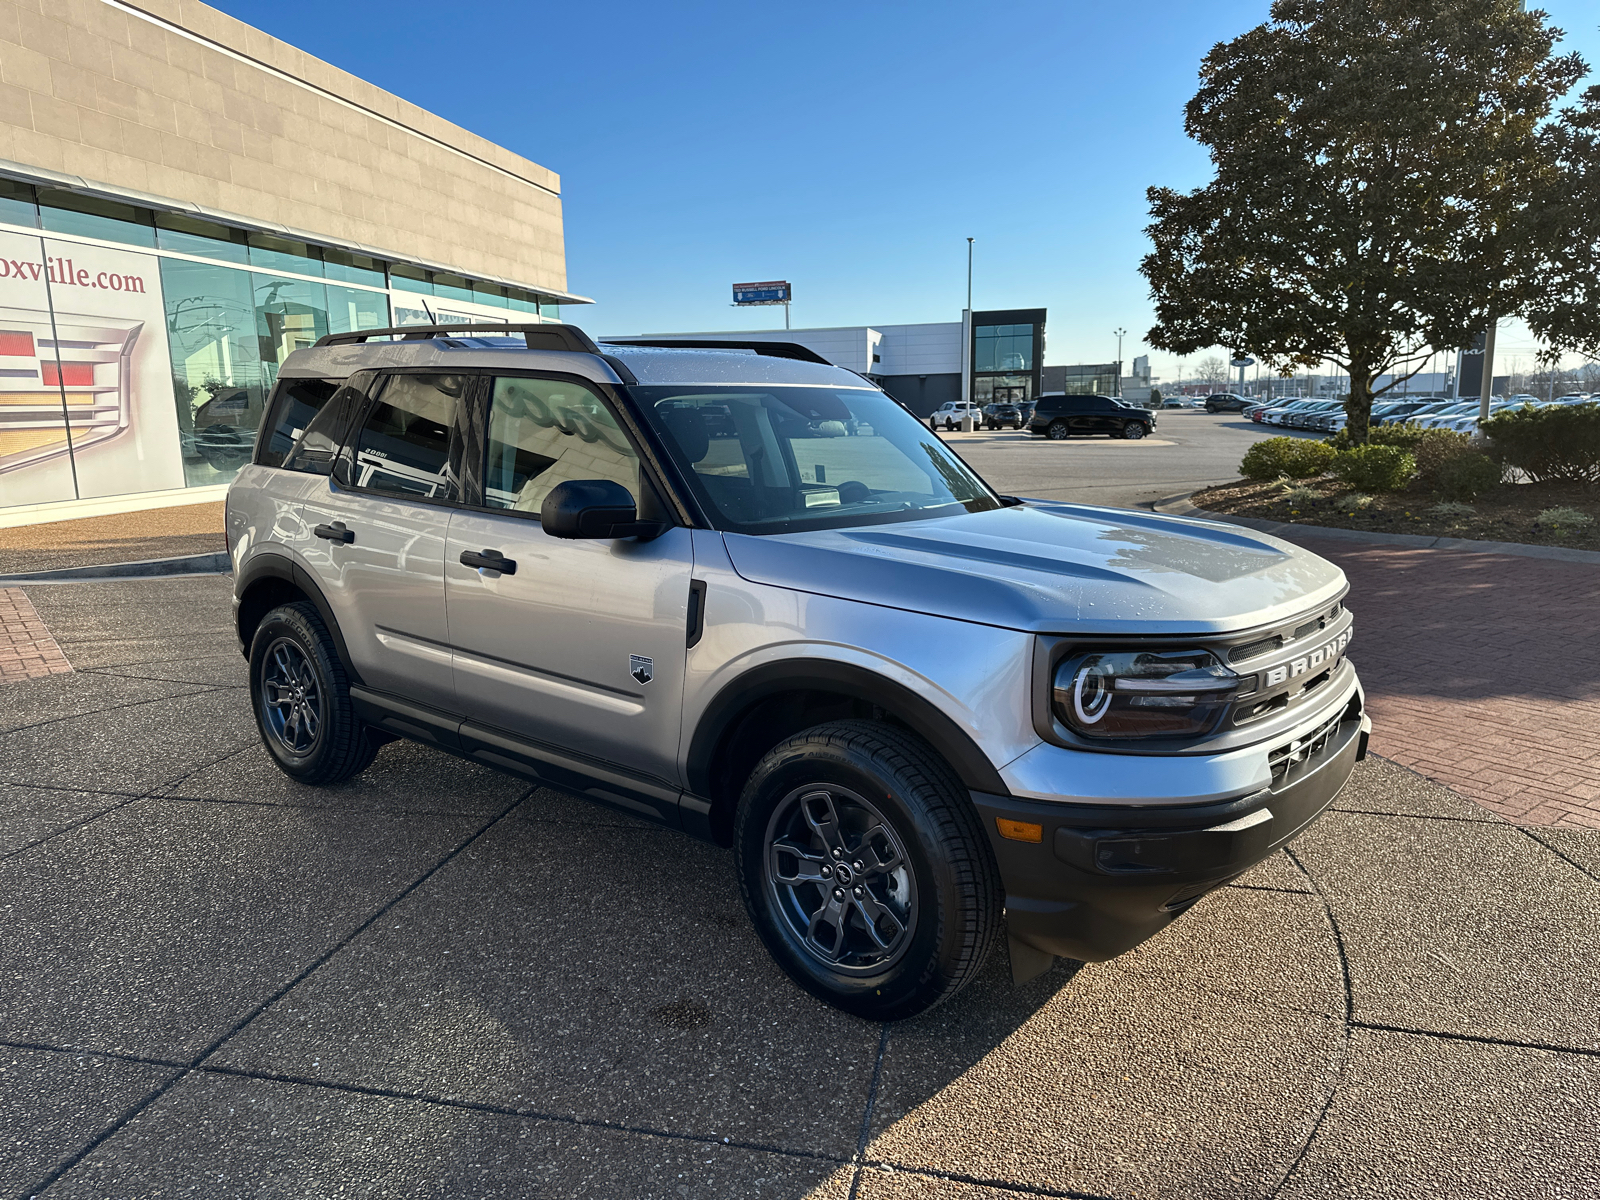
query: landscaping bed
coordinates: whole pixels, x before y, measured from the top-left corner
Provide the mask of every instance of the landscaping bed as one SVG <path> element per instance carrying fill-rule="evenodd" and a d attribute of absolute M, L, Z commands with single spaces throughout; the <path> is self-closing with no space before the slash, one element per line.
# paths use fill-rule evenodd
<path fill-rule="evenodd" d="M 1485 491 L 1469 504 L 1448 503 L 1437 493 L 1417 481 L 1402 490 L 1364 494 L 1351 486 L 1326 477 L 1291 482 L 1243 480 L 1197 492 L 1190 499 L 1197 508 L 1220 514 L 1281 522 L 1379 532 L 1476 539 L 1600 550 L 1600 489 L 1570 483 L 1552 482 L 1505 484 Z M 1540 515 L 1563 507 L 1589 516 L 1590 523 L 1552 521 Z"/>

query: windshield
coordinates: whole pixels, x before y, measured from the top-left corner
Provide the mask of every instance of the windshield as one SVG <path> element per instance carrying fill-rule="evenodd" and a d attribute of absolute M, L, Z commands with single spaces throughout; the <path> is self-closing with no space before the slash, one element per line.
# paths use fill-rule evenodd
<path fill-rule="evenodd" d="M 1000 508 L 1000 499 L 920 421 L 880 390 L 868 389 L 744 385 L 740 386 L 637 386 L 629 389 L 639 408 L 652 421 L 683 474 L 718 527 L 733 532 L 764 534 L 917 519 Z"/>

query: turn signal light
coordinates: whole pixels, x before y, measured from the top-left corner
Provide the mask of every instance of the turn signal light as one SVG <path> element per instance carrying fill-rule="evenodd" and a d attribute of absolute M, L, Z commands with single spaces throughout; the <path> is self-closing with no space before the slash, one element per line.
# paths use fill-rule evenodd
<path fill-rule="evenodd" d="M 997 830 L 1003 838 L 1030 843 L 1040 843 L 1042 839 L 1042 828 L 1041 824 L 1011 820 L 1003 818 L 996 818 Z"/>

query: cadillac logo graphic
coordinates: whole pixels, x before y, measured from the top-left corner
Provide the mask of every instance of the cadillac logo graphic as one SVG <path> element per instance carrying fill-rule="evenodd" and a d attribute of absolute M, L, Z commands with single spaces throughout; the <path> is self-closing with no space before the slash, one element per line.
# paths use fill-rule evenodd
<path fill-rule="evenodd" d="M 131 355 L 144 323 L 57 312 L 53 330 L 49 315 L 36 310 L 0 307 L 0 474 L 69 453 L 68 425 L 70 421 L 70 450 L 78 450 L 117 436 L 131 426 Z"/>

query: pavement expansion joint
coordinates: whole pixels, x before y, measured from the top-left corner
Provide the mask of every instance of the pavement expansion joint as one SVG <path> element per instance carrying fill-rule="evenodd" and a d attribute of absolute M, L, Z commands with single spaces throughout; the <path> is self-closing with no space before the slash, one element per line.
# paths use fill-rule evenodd
<path fill-rule="evenodd" d="M 847 1200 L 857 1200 L 862 1172 L 862 1164 L 871 1133 L 871 1123 L 882 1071 L 882 1067 L 890 1035 L 890 1026 L 888 1022 L 882 1022 L 880 1030 L 880 1035 L 868 1094 L 866 1100 L 857 1145 L 851 1161 L 855 1164 Z"/>
<path fill-rule="evenodd" d="M 1355 1020 L 1351 1022 L 1353 1028 L 1440 1040 L 1462 1042 L 1593 1058 L 1600 1058 L 1600 1049 L 1524 1041 L 1513 1039 L 1392 1025 Z"/>
<path fill-rule="evenodd" d="M 190 684 L 193 690 L 173 695 L 166 695 L 90 709 L 80 709 L 64 715 L 4 730 L 8 736 L 87 716 L 92 716 L 152 704 L 168 702 L 177 699 L 190 699 L 209 693 L 233 689 L 232 685 L 224 686 L 200 684 Z M 180 681 L 158 681 L 163 682 L 184 682 Z"/>
<path fill-rule="evenodd" d="M 1337 1061 L 1334 1065 L 1326 1094 L 1297 1153 L 1268 1195 L 1270 1200 L 1282 1192 L 1305 1159 L 1327 1119 L 1335 1100 L 1345 1085 L 1350 1062 L 1355 1003 L 1353 981 L 1345 941 L 1332 907 L 1320 884 L 1291 847 L 1285 847 L 1285 853 L 1304 877 L 1320 903 L 1332 934 L 1342 976 L 1344 1000 L 1343 1035 L 1338 1041 Z"/>
<path fill-rule="evenodd" d="M 1485 817 L 1471 817 L 1437 814 L 1392 811 L 1377 809 L 1343 807 L 1335 803 L 1328 811 L 1357 815 L 1373 815 L 1394 818 L 1493 825 L 1503 827 L 1514 824 L 1505 818 L 1485 810 Z"/>
<path fill-rule="evenodd" d="M 1552 845 L 1528 827 L 1518 826 L 1519 830 L 1532 840 L 1567 863 L 1592 880 L 1600 883 L 1600 878 L 1588 867 L 1571 857 L 1557 846 Z"/>
<path fill-rule="evenodd" d="M 827 1153 L 709 1134 L 699 1134 L 576 1115 L 546 1112 L 539 1110 L 411 1091 L 267 1072 L 223 1065 L 211 1066 L 199 1065 L 190 1069 L 196 1073 L 257 1080 L 386 1099 L 401 1100 L 447 1108 L 585 1128 L 599 1129 L 680 1142 L 719 1146 L 841 1165 L 851 1160 Z"/>
<path fill-rule="evenodd" d="M 874 1170 L 897 1174 L 936 1179 L 1018 1195 L 1048 1197 L 1054 1200 L 1115 1200 L 1117 1198 L 1074 1190 L 1063 1190 L 1011 1181 L 1004 1181 L 928 1167 L 912 1166 L 887 1160 L 871 1160 L 861 1164 L 860 1171 Z"/>

